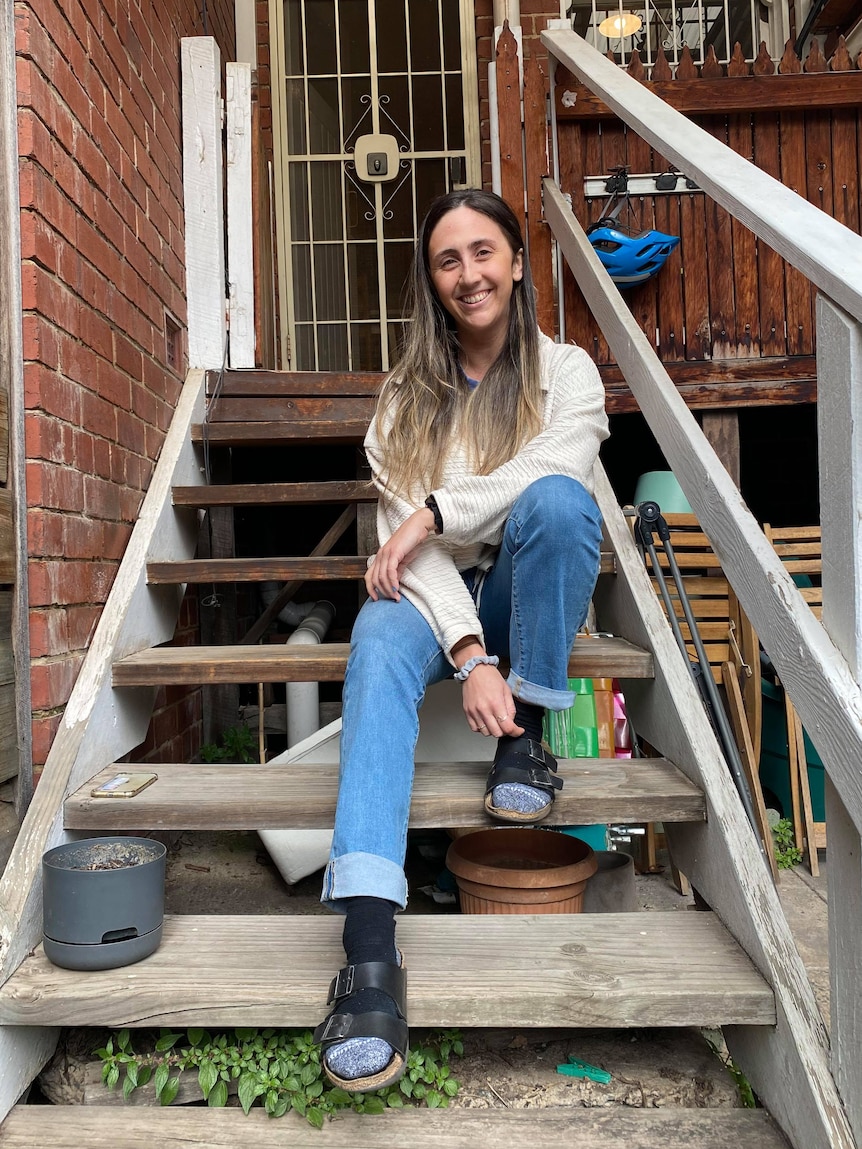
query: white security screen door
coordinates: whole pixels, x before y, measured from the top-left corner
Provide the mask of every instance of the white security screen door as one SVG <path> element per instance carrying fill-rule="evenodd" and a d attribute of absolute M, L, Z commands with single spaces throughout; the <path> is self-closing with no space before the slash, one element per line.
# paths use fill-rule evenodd
<path fill-rule="evenodd" d="M 419 223 L 432 198 L 450 189 L 481 183 L 473 0 L 271 0 L 274 118 L 280 291 L 283 358 L 295 370 L 386 370 L 395 357 L 404 321 L 403 292 Z M 386 175 L 385 183 L 367 178 L 374 165 Z M 379 137 L 389 137 L 390 157 L 379 152 Z"/>

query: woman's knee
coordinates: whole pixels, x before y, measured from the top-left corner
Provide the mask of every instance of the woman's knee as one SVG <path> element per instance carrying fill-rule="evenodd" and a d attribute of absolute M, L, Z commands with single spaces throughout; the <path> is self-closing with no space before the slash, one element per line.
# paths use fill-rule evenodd
<path fill-rule="evenodd" d="M 540 478 L 528 486 L 515 503 L 511 514 L 523 523 L 545 523 L 559 529 L 571 530 L 581 536 L 586 532 L 589 536 L 600 537 L 601 525 L 601 516 L 594 499 L 582 484 L 577 480 L 565 475 L 554 474 Z"/>

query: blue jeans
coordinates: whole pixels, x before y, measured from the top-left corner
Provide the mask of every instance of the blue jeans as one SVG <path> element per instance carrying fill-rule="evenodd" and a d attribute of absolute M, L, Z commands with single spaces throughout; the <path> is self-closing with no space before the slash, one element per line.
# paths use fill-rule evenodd
<path fill-rule="evenodd" d="M 325 872 L 322 901 L 337 911 L 343 898 L 373 895 L 406 906 L 407 886 L 403 869 L 419 722 L 418 715 L 427 687 L 454 673 L 425 618 L 403 597 L 400 602 L 367 599 L 355 623 L 344 688 L 339 791 L 331 856 Z M 554 711 L 571 707 L 575 697 L 567 689 L 568 657 L 577 632 L 585 618 L 598 573 L 602 521 L 594 501 L 581 484 L 565 476 L 547 476 L 528 487 L 512 506 L 496 562 L 482 583 L 478 610 L 488 651 L 510 661 L 509 686 L 515 696 Z M 473 576 L 465 572 L 466 585 L 472 586 Z"/>

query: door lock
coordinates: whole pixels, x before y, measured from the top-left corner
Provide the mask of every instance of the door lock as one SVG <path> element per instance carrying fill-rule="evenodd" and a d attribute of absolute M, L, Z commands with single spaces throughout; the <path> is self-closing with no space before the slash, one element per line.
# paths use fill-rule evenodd
<path fill-rule="evenodd" d="M 357 138 L 354 147 L 354 161 L 356 176 L 361 180 L 371 182 L 385 182 L 397 178 L 399 167 L 399 151 L 398 142 L 394 136 L 383 134 L 370 134 Z"/>

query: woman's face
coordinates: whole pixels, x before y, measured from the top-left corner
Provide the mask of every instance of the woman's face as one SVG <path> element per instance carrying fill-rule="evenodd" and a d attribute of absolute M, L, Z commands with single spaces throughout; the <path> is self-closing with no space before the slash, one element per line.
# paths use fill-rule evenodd
<path fill-rule="evenodd" d="M 474 338 L 498 343 L 502 349 L 508 326 L 510 304 L 514 283 L 523 277 L 523 252 L 514 253 L 505 234 L 493 220 L 463 204 L 444 215 L 431 233 L 428 246 L 428 260 L 430 276 L 442 305 L 452 317 L 461 340 Z"/>

